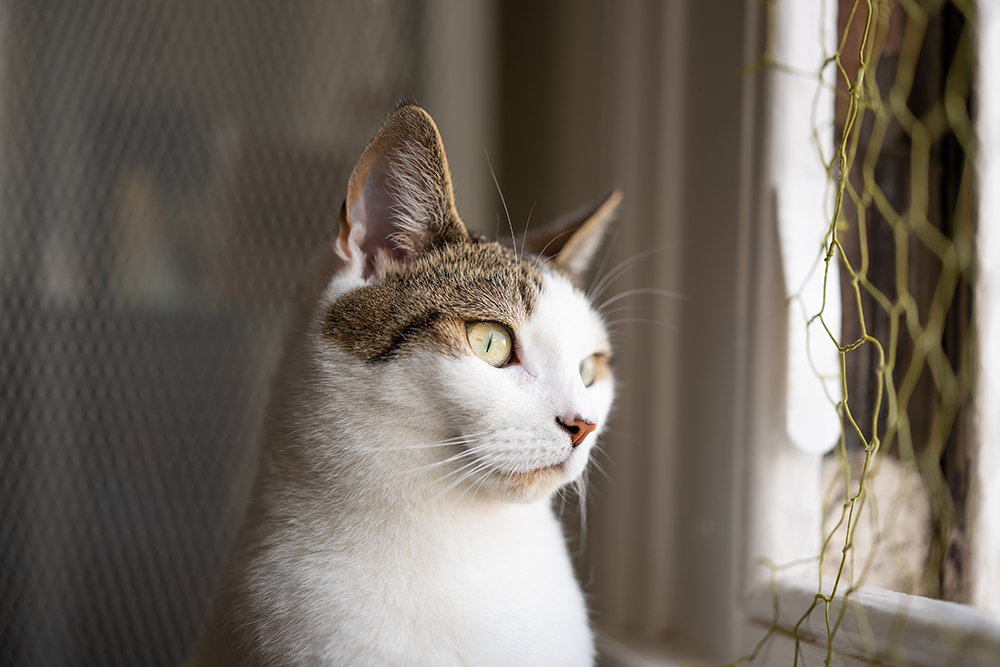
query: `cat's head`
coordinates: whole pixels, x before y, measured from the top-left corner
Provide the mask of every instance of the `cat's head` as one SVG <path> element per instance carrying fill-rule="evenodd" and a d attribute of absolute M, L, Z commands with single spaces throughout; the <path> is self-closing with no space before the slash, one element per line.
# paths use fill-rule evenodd
<path fill-rule="evenodd" d="M 349 365 L 356 384 L 371 380 L 372 428 L 374 433 L 393 434 L 404 441 L 385 443 L 385 453 L 410 446 L 421 449 L 428 479 L 457 492 L 523 502 L 538 499 L 580 476 L 611 408 L 613 393 L 609 342 L 603 321 L 578 286 L 621 197 L 616 191 L 598 203 L 526 236 L 523 248 L 508 247 L 469 233 L 457 213 L 446 156 L 438 131 L 429 115 L 416 105 L 403 105 L 390 116 L 362 154 L 352 174 L 332 254 L 339 266 L 330 281 L 320 314 L 320 340 Z M 387 418 L 403 426 L 395 430 L 384 426 Z M 381 413 L 375 403 L 393 406 Z"/>

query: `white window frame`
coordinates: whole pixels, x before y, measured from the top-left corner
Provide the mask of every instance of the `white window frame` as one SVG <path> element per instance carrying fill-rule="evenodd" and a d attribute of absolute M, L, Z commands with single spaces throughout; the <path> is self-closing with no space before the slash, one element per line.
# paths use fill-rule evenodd
<path fill-rule="evenodd" d="M 978 464 L 973 492 L 977 495 L 978 512 L 972 565 L 977 576 L 971 600 L 975 606 L 1000 614 L 1000 348 L 994 343 L 1000 340 L 1000 69 L 996 65 L 1000 60 L 1000 0 L 978 0 L 979 30 L 977 45 L 980 66 L 977 71 L 977 132 L 980 146 L 979 165 L 979 228 L 977 233 L 978 273 L 976 288 L 980 370 L 976 399 L 979 407 L 977 428 L 979 441 Z"/>

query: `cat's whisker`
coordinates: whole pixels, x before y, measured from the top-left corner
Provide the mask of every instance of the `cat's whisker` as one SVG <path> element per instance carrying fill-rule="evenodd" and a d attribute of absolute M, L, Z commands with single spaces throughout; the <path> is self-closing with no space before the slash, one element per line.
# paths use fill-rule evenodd
<path fill-rule="evenodd" d="M 478 452 L 472 449 L 468 449 L 445 459 L 413 468 L 408 471 L 408 474 L 414 474 L 453 463 L 464 458 L 473 458 Z M 454 473 L 449 473 L 446 477 Z"/>
<path fill-rule="evenodd" d="M 385 451 L 399 451 L 421 449 L 444 447 L 467 444 L 472 443 L 482 436 L 488 435 L 491 431 L 481 431 L 467 434 L 464 434 L 436 442 L 406 445 L 392 446 L 375 446 L 371 447 L 372 450 Z"/>
<path fill-rule="evenodd" d="M 557 494 L 559 498 L 559 508 L 558 515 L 561 522 L 564 518 L 567 501 L 565 487 L 562 487 L 557 490 Z"/>
<path fill-rule="evenodd" d="M 374 445 L 367 448 L 369 451 L 376 452 L 401 451 L 414 451 L 427 449 L 444 448 L 458 446 L 466 443 L 462 441 L 456 441 L 452 442 L 443 442 L 419 444 L 392 446 L 384 446 Z"/>
<path fill-rule="evenodd" d="M 484 462 L 484 460 L 475 456 L 485 451 L 489 451 L 487 447 L 483 447 L 476 449 L 470 449 L 463 452 L 461 458 L 467 457 L 471 459 L 470 461 L 464 463 L 457 468 L 441 476 L 440 479 L 446 479 L 454 475 L 459 474 L 468 469 L 470 466 Z"/>
<path fill-rule="evenodd" d="M 571 233 L 571 230 L 566 230 L 555 236 L 544 246 L 538 254 L 535 261 L 535 266 L 540 269 L 545 266 L 546 263 L 555 259 L 559 256 L 559 252 L 549 255 L 546 252 L 549 246 L 564 236 Z"/>
<path fill-rule="evenodd" d="M 596 443 L 592 450 L 590 462 L 593 467 L 597 469 L 608 482 L 612 482 L 612 479 L 607 472 L 605 468 L 598 459 L 598 455 L 602 456 L 608 461 L 609 465 L 613 465 L 614 463 L 610 455 L 599 445 Z"/>
<path fill-rule="evenodd" d="M 484 470 L 490 469 L 491 465 L 488 461 L 478 460 L 478 464 L 471 467 L 466 473 L 455 480 L 442 490 L 438 496 L 442 496 L 446 494 L 456 486 L 473 476 Z M 441 479 L 445 479 L 451 475 L 447 475 Z"/>
<path fill-rule="evenodd" d="M 488 476 L 484 474 L 479 480 L 472 488 L 472 495 L 469 502 L 469 507 L 471 507 L 475 500 L 479 491 L 488 478 Z M 463 495 L 468 492 L 467 488 L 463 493 Z"/>
<path fill-rule="evenodd" d="M 531 218 L 534 209 L 538 202 L 534 202 L 529 210 L 524 230 L 522 237 L 522 241 L 521 256 L 519 261 L 523 259 L 524 252 L 527 244 L 527 236 Z"/>
<path fill-rule="evenodd" d="M 489 441 L 469 441 L 471 442 L 459 443 L 463 447 L 462 451 L 452 456 L 456 456 L 470 454 L 477 454 L 486 451 L 490 451 L 491 447 Z"/>
<path fill-rule="evenodd" d="M 638 295 L 652 295 L 661 296 L 679 299 L 686 299 L 686 295 L 676 291 L 657 288 L 636 288 L 627 290 L 609 298 L 596 307 L 599 312 L 603 312 L 605 307 L 625 298 Z"/>
<path fill-rule="evenodd" d="M 514 253 L 516 258 L 518 252 L 515 235 L 510 215 L 496 175 L 487 151 L 484 146 L 484 151 L 491 174 L 502 202 L 509 226 L 511 234 Z"/>
<path fill-rule="evenodd" d="M 589 469 L 585 469 L 580 477 L 576 480 L 575 484 L 579 500 L 580 522 L 579 548 L 581 556 L 584 556 L 586 551 L 587 531 L 587 489 L 589 482 Z"/>
<path fill-rule="evenodd" d="M 678 326 L 660 321 L 646 318 L 622 318 L 608 322 L 607 325 L 610 328 L 620 324 L 637 323 L 642 323 L 655 325 L 666 329 L 677 330 Z"/>
<path fill-rule="evenodd" d="M 631 332 L 624 331 L 616 329 L 608 329 L 608 334 L 609 342 L 611 342 L 613 348 L 617 348 L 620 340 L 633 340 L 634 336 Z"/>
<path fill-rule="evenodd" d="M 554 254 L 546 257 L 539 256 L 535 261 L 535 267 L 540 270 L 544 268 L 547 263 L 554 260 L 558 258 L 559 252 Z M 554 241 L 554 238 L 550 243 Z M 549 245 L 547 243 L 546 247 Z"/>
<path fill-rule="evenodd" d="M 628 305 L 624 306 L 620 306 L 603 311 L 601 314 L 606 317 L 614 313 L 629 310 L 635 311 L 636 310 L 646 310 L 646 306 L 632 305 Z"/>
<path fill-rule="evenodd" d="M 412 475 L 421 472 L 450 464 L 465 458 L 473 458 L 478 454 L 489 449 L 489 442 L 479 440 L 479 436 L 489 433 L 485 431 L 477 433 L 459 436 L 440 442 L 388 448 L 371 448 L 374 450 L 385 451 L 415 450 L 445 447 L 465 447 L 460 451 L 444 459 L 412 468 L 406 473 Z M 442 479 L 461 471 L 465 466 L 461 466 L 445 475 Z"/>
<path fill-rule="evenodd" d="M 642 251 L 622 261 L 609 271 L 594 287 L 587 295 L 591 300 L 596 300 L 615 282 L 627 271 L 635 266 L 639 262 L 649 256 L 678 246 L 674 243 L 658 246 Z"/>
<path fill-rule="evenodd" d="M 482 465 L 482 461 L 478 459 L 474 459 L 457 468 L 446 474 L 441 476 L 437 481 L 444 482 L 454 475 L 459 474 L 459 477 L 456 478 L 445 487 L 441 491 L 434 496 L 435 500 L 447 494 L 450 490 L 476 472 L 476 469 Z"/>
<path fill-rule="evenodd" d="M 591 281 L 591 284 L 588 288 L 586 294 L 590 295 L 593 291 L 598 280 L 603 277 L 603 273 L 608 261 L 609 261 L 618 238 L 620 231 L 620 227 L 615 226 L 613 233 L 612 238 L 607 248 L 600 264 Z"/>
<path fill-rule="evenodd" d="M 613 481 L 602 464 L 595 460 L 591 459 L 591 465 L 609 482 Z"/>
<path fill-rule="evenodd" d="M 595 299 L 601 295 L 608 287 L 622 275 L 648 256 L 655 254 L 674 247 L 677 244 L 663 244 L 637 253 L 621 261 L 605 274 L 588 290 L 587 294 L 588 298 Z"/>

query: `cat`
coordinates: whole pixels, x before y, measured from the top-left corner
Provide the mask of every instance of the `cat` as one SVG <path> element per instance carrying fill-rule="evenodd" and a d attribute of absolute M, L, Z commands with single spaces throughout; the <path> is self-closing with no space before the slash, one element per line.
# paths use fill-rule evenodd
<path fill-rule="evenodd" d="M 501 245 L 468 232 L 457 213 L 447 160 L 437 127 L 423 108 L 406 103 L 391 114 L 363 152 L 350 177 L 337 235 L 320 253 L 295 312 L 265 418 L 258 472 L 247 513 L 225 573 L 206 632 L 185 664 L 191 667 L 282 665 L 592 665 L 596 654 L 588 614 L 551 501 L 556 489 L 579 479 L 608 415 L 614 390 L 607 330 L 579 285 L 622 196 L 617 193 L 524 237 L 522 247 Z"/>

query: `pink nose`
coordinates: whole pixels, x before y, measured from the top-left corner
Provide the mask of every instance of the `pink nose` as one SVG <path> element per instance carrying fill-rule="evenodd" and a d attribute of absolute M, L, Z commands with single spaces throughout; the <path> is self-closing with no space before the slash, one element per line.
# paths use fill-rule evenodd
<path fill-rule="evenodd" d="M 580 445 L 589 434 L 594 431 L 596 427 L 596 423 L 588 421 L 578 415 L 567 423 L 560 418 L 556 418 L 559 425 L 571 435 L 572 443 L 574 447 Z"/>

